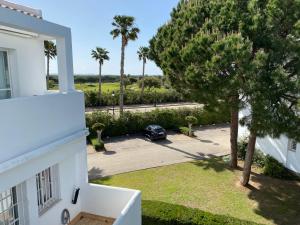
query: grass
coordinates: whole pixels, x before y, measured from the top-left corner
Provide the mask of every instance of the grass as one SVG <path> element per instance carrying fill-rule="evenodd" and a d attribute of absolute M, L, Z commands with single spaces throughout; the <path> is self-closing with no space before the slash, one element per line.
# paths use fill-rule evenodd
<path fill-rule="evenodd" d="M 75 89 L 78 90 L 85 91 L 83 92 L 90 91 L 98 91 L 98 83 L 76 83 L 75 85 Z M 119 91 L 120 89 L 120 84 L 119 82 L 115 82 L 113 83 L 102 83 L 102 93 L 110 93 L 113 91 Z M 133 85 L 128 85 L 126 88 L 126 90 L 130 90 L 139 91 L 140 89 L 138 86 L 138 84 L 131 84 Z M 158 92 L 166 92 L 167 90 L 166 88 L 162 87 L 160 88 L 156 88 L 149 90 L 146 87 L 145 91 L 154 91 L 154 90 Z M 53 85 L 55 86 L 50 89 L 52 90 L 58 90 L 58 85 Z"/>
<path fill-rule="evenodd" d="M 74 85 L 77 90 L 88 91 L 97 91 L 98 89 L 98 83 L 89 83 L 91 84 L 83 83 L 79 83 Z M 119 90 L 120 86 L 121 85 L 117 82 L 115 83 L 103 83 L 102 86 L 102 92 L 110 92 Z"/>
<path fill-rule="evenodd" d="M 269 178 L 261 175 L 259 170 L 256 169 L 252 176 L 251 186 L 246 188 L 239 185 L 239 179 L 241 175 L 241 170 L 232 171 L 220 158 L 207 160 L 173 165 L 123 174 L 105 178 L 101 180 L 94 180 L 93 183 L 118 186 L 142 190 L 143 200 L 159 201 L 171 204 L 181 205 L 198 209 L 215 214 L 226 215 L 243 220 L 266 224 L 300 224 L 300 219 L 299 215 L 300 207 L 300 183 L 296 181 L 287 181 Z"/>
<path fill-rule="evenodd" d="M 75 84 L 75 88 L 78 90 L 85 91 L 98 91 L 98 83 L 91 83 L 89 84 L 85 83 L 81 83 L 79 84 Z M 102 86 L 102 93 L 116 91 L 120 90 L 120 83 L 118 82 L 114 82 L 116 83 L 103 83 Z M 126 90 L 140 90 L 140 89 L 137 84 L 131 84 L 133 85 L 128 85 L 126 88 Z M 167 89 L 163 88 L 156 88 L 155 90 L 158 92 L 163 92 L 167 90 Z M 146 88 L 145 91 L 148 91 Z"/>

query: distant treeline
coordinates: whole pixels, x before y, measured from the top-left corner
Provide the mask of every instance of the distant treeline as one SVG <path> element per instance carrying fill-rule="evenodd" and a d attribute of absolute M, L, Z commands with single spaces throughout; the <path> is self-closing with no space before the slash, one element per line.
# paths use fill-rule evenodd
<path fill-rule="evenodd" d="M 98 82 L 99 78 L 97 75 L 75 75 L 74 79 L 75 83 L 94 83 Z M 118 75 L 102 75 L 102 82 L 105 83 L 110 83 L 119 82 L 120 80 L 120 76 Z M 50 80 L 55 81 L 53 82 L 58 83 L 58 75 L 51 75 L 50 78 Z M 141 76 L 126 75 L 128 76 L 126 77 L 134 77 L 139 79 Z M 159 75 L 155 76 L 156 75 L 151 75 L 150 77 L 154 76 L 156 77 L 160 77 Z"/>

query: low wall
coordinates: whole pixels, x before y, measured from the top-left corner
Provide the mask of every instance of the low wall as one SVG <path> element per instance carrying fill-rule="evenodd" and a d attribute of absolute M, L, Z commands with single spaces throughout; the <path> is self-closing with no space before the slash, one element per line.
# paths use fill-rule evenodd
<path fill-rule="evenodd" d="M 137 191 L 128 189 L 111 187 L 99 185 L 92 184 L 88 184 L 82 189 L 81 196 L 81 210 L 84 212 L 117 219 L 113 225 L 141 225 L 141 195 L 140 191 Z"/>

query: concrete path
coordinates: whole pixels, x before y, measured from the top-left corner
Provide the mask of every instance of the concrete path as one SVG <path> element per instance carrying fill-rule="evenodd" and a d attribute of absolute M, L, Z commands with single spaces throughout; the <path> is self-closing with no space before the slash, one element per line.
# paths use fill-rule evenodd
<path fill-rule="evenodd" d="M 200 128 L 195 131 L 196 138 L 191 138 L 181 134 L 170 132 L 167 140 L 152 142 L 146 140 L 141 136 L 120 137 L 108 139 L 105 144 L 107 151 L 106 153 L 96 153 L 89 146 L 88 155 L 89 178 L 92 179 L 138 170 L 155 167 L 190 161 L 202 159 L 205 157 L 226 155 L 230 153 L 230 133 L 228 124 L 221 126 L 210 126 Z"/>

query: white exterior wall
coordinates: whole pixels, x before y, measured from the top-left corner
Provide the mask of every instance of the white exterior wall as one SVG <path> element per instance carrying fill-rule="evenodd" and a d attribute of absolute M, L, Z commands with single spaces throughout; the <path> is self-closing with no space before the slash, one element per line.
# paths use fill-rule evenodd
<path fill-rule="evenodd" d="M 256 148 L 260 149 L 263 153 L 270 155 L 275 158 L 285 166 L 289 169 L 297 173 L 300 173 L 300 145 L 298 142 L 296 152 L 289 151 L 288 149 L 288 145 L 289 139 L 284 135 L 282 135 L 278 138 L 273 138 L 269 136 L 267 136 L 263 138 L 257 138 L 256 144 Z M 247 137 L 249 134 L 249 132 L 247 128 L 242 126 L 239 126 L 239 138 Z M 245 115 L 249 114 L 249 110 L 245 109 L 240 112 L 240 118 L 241 118 Z"/>
<path fill-rule="evenodd" d="M 19 98 L 0 100 L 0 192 L 4 191 L 19 184 L 24 183 L 26 193 L 25 202 L 27 220 L 25 225 L 61 225 L 61 213 L 63 209 L 69 209 L 71 216 L 71 220 L 81 212 L 87 212 L 102 216 L 112 217 L 116 219 L 115 225 L 141 225 L 141 195 L 139 191 L 88 184 L 87 170 L 86 133 L 84 101 L 83 93 L 74 91 L 71 33 L 70 29 L 62 26 L 28 16 L 12 10 L 0 7 L 0 25 L 16 29 L 37 33 L 42 37 L 52 37 L 56 40 L 58 57 L 59 84 L 60 92 L 53 94 L 46 93 L 46 84 L 43 42 L 43 38 L 26 38 L 0 33 L 0 49 L 8 50 L 14 96 Z M 36 174 L 54 165 L 58 166 L 60 200 L 47 211 L 39 216 L 38 209 L 36 179 Z M 78 201 L 76 205 L 71 204 L 72 197 L 75 187 L 81 188 Z"/>
<path fill-rule="evenodd" d="M 63 209 L 67 208 L 70 212 L 72 219 L 81 211 L 80 197 L 76 205 L 71 204 L 72 196 L 74 188 L 81 186 L 80 181 L 85 177 L 81 177 L 80 168 L 80 163 L 77 159 L 81 159 L 82 153 L 86 154 L 86 142 L 85 137 L 83 137 L 55 149 L 49 153 L 42 156 L 36 159 L 28 161 L 28 162 L 5 173 L 0 174 L 0 180 L 5 182 L 0 182 L 0 192 L 5 190 L 15 185 L 25 181 L 27 193 L 27 200 L 26 204 L 28 207 L 28 218 L 31 225 L 61 225 L 61 213 Z M 40 216 L 38 215 L 37 193 L 36 180 L 35 175 L 45 169 L 58 163 L 58 166 L 60 183 L 59 187 L 60 197 L 61 200 L 50 208 L 50 209 Z"/>
<path fill-rule="evenodd" d="M 138 191 L 128 189 L 111 187 L 104 186 L 100 185 L 87 184 L 83 186 L 82 205 L 82 211 L 85 212 L 97 215 L 101 215 L 112 218 L 116 218 L 114 225 L 141 225 L 141 193 Z"/>
<path fill-rule="evenodd" d="M 0 109 L 1 113 L 0 122 L 0 137 L 7 137 L 0 140 L 0 148 L 6 149 L 10 150 L 1 152 L 0 164 L 13 158 L 18 157 L 50 143 L 66 137 L 76 132 L 85 130 L 84 99 L 83 93 L 79 92 L 75 92 L 67 94 L 53 94 L 40 96 L 2 100 L 0 102 Z"/>
<path fill-rule="evenodd" d="M 0 49 L 8 51 L 9 67 L 11 80 L 11 84 L 13 92 L 13 97 L 40 95 L 45 94 L 46 88 L 45 63 L 44 50 L 44 41 L 40 39 L 36 38 L 29 38 L 21 37 L 13 35 L 5 34 L 0 32 Z"/>

